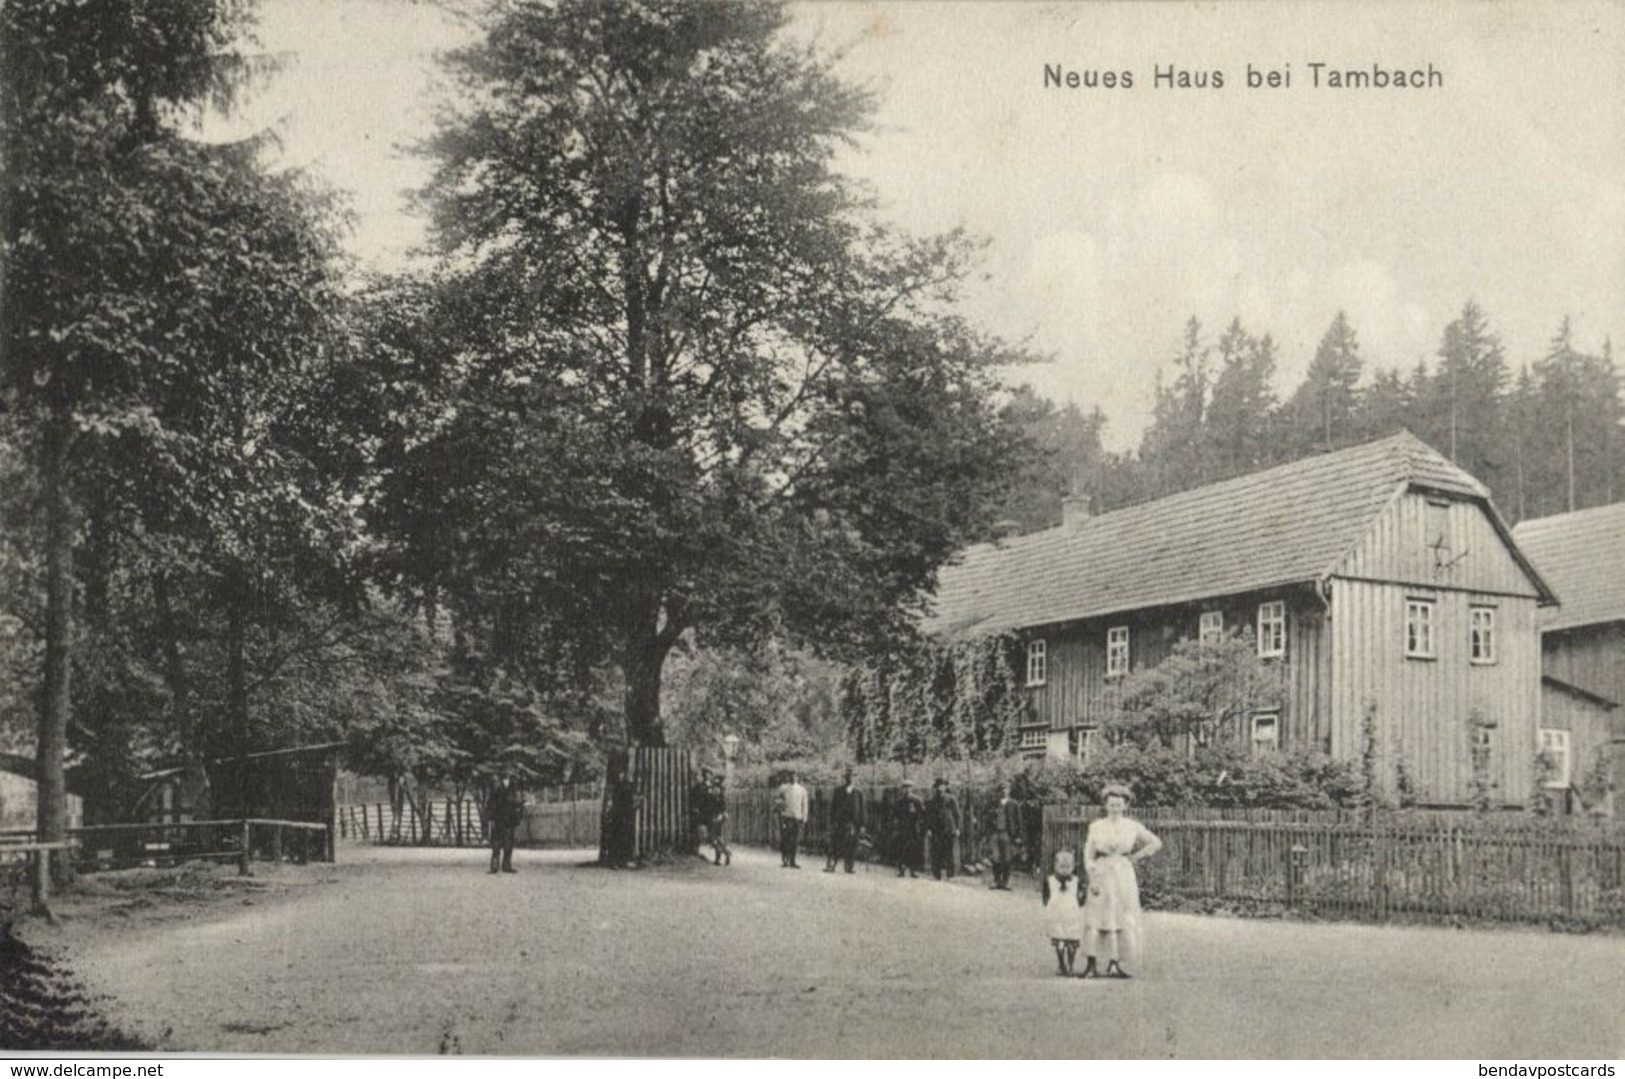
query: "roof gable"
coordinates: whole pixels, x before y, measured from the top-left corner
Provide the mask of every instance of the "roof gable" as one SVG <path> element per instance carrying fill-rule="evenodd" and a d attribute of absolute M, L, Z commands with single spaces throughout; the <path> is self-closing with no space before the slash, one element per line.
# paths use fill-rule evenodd
<path fill-rule="evenodd" d="M 1625 502 L 1521 522 L 1513 531 L 1517 543 L 1558 594 L 1562 604 L 1543 613 L 1540 628 L 1551 631 L 1625 619 Z"/>
<path fill-rule="evenodd" d="M 965 635 L 1013 630 L 1252 591 L 1323 578 L 1350 551 L 1398 492 L 1411 485 L 1489 503 L 1485 486 L 1407 432 L 1392 437 L 1303 460 L 1089 518 L 1081 522 L 970 549 L 940 573 L 935 608 L 921 628 L 934 634 Z"/>

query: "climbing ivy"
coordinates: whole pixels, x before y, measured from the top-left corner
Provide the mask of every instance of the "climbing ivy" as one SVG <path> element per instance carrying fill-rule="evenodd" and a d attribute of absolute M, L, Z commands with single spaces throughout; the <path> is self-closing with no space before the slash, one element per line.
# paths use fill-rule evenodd
<path fill-rule="evenodd" d="M 926 641 L 896 650 L 848 670 L 841 684 L 840 712 L 853 750 L 859 761 L 888 760 L 915 762 L 931 759 L 983 759 L 1006 754 L 1016 749 L 1019 729 L 1030 707 L 1016 670 L 1023 642 L 1009 633 L 958 641 Z"/>

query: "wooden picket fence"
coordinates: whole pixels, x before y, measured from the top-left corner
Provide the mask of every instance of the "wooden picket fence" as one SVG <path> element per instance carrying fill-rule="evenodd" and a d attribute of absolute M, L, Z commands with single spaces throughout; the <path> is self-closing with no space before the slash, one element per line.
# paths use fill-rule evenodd
<path fill-rule="evenodd" d="M 471 799 L 460 801 L 440 800 L 421 803 L 419 812 L 396 811 L 387 803 L 339 806 L 338 819 L 341 839 L 368 843 L 472 847 L 482 847 L 487 840 L 482 809 Z M 515 838 L 520 846 L 574 848 L 598 847 L 602 808 L 596 785 L 569 785 L 538 791 L 527 805 Z M 575 795 L 572 800 L 563 800 L 560 795 Z"/>
<path fill-rule="evenodd" d="M 1280 904 L 1291 908 L 1382 922 L 1398 917 L 1443 921 L 1470 919 L 1625 926 L 1625 828 L 1612 822 L 1570 822 L 1520 815 L 1480 817 L 1460 812 L 1360 815 L 1306 811 L 1191 810 L 1175 808 L 1135 812 L 1165 843 L 1162 852 L 1140 864 L 1142 886 L 1149 893 Z M 1043 848 L 1046 861 L 1057 849 L 1073 849 L 1080 857 L 1088 824 L 1100 811 L 1067 805 L 1046 807 Z"/>
<path fill-rule="evenodd" d="M 419 845 L 477 846 L 484 844 L 484 823 L 481 808 L 473 799 L 454 800 L 442 799 L 397 807 L 384 803 L 342 805 L 336 808 L 340 839 L 373 843 Z"/>

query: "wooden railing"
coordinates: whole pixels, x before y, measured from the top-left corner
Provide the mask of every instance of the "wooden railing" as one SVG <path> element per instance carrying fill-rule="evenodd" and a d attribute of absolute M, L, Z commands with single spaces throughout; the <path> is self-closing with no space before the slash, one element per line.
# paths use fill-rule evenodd
<path fill-rule="evenodd" d="M 66 842 L 42 845 L 33 831 L 0 832 L 0 864 L 15 864 L 42 846 L 68 850 L 76 871 L 83 872 L 148 865 L 169 866 L 188 861 L 236 861 L 245 874 L 252 860 L 331 861 L 334 854 L 328 825 L 314 822 L 253 818 L 249 819 L 96 825 L 68 829 Z"/>

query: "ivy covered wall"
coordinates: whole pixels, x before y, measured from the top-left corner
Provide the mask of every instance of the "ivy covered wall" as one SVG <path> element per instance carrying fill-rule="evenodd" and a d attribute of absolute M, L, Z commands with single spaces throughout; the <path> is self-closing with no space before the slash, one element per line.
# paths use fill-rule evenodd
<path fill-rule="evenodd" d="M 1018 748 L 1019 728 L 1031 712 L 1018 670 L 1025 646 L 1014 634 L 1000 634 L 959 641 L 927 640 L 848 671 L 841 682 L 840 709 L 850 745 L 859 761 L 892 760 L 916 762 L 934 759 L 973 759 L 1008 755 Z"/>

